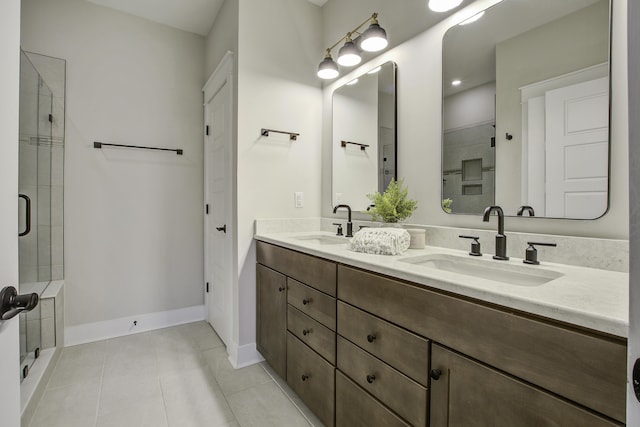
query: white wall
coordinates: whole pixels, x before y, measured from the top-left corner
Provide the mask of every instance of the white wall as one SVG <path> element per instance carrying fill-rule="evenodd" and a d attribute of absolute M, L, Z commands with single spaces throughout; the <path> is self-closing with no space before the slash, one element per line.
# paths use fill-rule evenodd
<path fill-rule="evenodd" d="M 494 228 L 495 224 L 482 223 L 480 216 L 462 215 L 448 215 L 440 208 L 442 105 L 442 37 L 448 28 L 496 2 L 495 0 L 478 0 L 466 8 L 412 39 L 386 52 L 325 87 L 323 98 L 323 159 L 330 159 L 331 106 L 330 99 L 334 89 L 365 70 L 388 60 L 394 60 L 398 65 L 398 177 L 404 177 L 411 197 L 418 200 L 418 209 L 410 219 L 409 223 L 476 228 Z M 600 219 L 590 221 L 518 218 L 514 217 L 506 218 L 505 223 L 506 230 L 551 234 L 624 239 L 628 238 L 628 123 L 627 104 L 626 35 L 626 16 L 624 7 L 613 7 L 613 14 L 611 155 L 610 198 L 611 202 L 608 213 Z M 330 168 L 323 169 L 323 196 L 322 213 L 330 217 L 331 194 Z M 364 214 L 361 219 L 370 219 Z M 325 15 L 324 19 L 333 19 Z M 615 5 L 626 1 L 620 0 Z"/>
<path fill-rule="evenodd" d="M 18 204 L 17 194 L 18 182 L 18 115 L 20 54 L 19 49 L 20 21 L 20 0 L 3 0 L 0 4 L 0 56 L 2 63 L 0 71 L 0 148 L 3 152 L 0 156 L 0 289 L 8 285 L 18 286 L 18 224 L 17 220 Z M 0 321 L 0 415 L 3 427 L 20 427 L 20 395 L 18 317 L 8 321 Z"/>
<path fill-rule="evenodd" d="M 205 66 L 204 75 L 206 80 L 211 75 L 228 50 L 235 53 L 238 51 L 238 24 L 239 0 L 225 0 L 221 7 L 209 33 L 205 39 Z M 233 69 L 237 71 L 237 64 L 236 62 Z M 233 60 L 237 62 L 237 54 Z"/>
<path fill-rule="evenodd" d="M 321 187 L 321 96 L 320 83 L 316 76 L 317 66 L 321 59 L 321 9 L 305 0 L 241 0 L 239 12 L 238 86 L 237 194 L 238 216 L 238 260 L 239 280 L 237 292 L 239 311 L 238 345 L 248 345 L 255 342 L 255 250 L 253 240 L 255 218 L 315 217 L 320 211 Z M 296 141 L 290 141 L 287 135 L 273 134 L 267 138 L 259 136 L 262 127 L 301 133 Z M 294 194 L 297 190 L 304 193 L 304 208 L 294 208 Z"/>
<path fill-rule="evenodd" d="M 65 241 L 66 327 L 136 315 L 203 305 L 203 225 L 202 100 L 204 39 L 200 36 L 174 29 L 80 0 L 23 0 L 22 46 L 25 50 L 67 59 L 65 184 Z M 93 141 L 185 149 L 183 156 L 162 152 L 93 148 Z"/>

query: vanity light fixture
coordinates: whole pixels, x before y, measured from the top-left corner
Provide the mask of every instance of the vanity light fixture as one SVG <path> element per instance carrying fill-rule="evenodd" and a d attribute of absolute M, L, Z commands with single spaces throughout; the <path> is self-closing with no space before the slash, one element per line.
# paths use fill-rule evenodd
<path fill-rule="evenodd" d="M 458 24 L 458 25 L 462 26 L 470 24 L 477 21 L 478 20 L 485 14 L 485 11 L 482 11 L 465 20 Z"/>
<path fill-rule="evenodd" d="M 362 59 L 360 55 L 360 51 L 354 43 L 351 38 L 351 33 L 348 33 L 346 41 L 344 45 L 340 48 L 337 62 L 341 65 L 346 66 L 354 66 L 360 63 Z"/>
<path fill-rule="evenodd" d="M 429 9 L 435 12 L 445 12 L 455 8 L 461 4 L 463 0 L 429 0 L 428 5 Z"/>
<path fill-rule="evenodd" d="M 323 61 L 319 65 L 317 76 L 323 79 L 333 79 L 339 75 L 339 71 L 338 66 L 332 58 L 330 53 L 330 49 L 327 49 L 326 55 Z"/>
<path fill-rule="evenodd" d="M 378 13 L 373 13 L 371 17 L 367 18 L 364 22 L 348 33 L 332 46 L 326 49 L 326 54 L 324 59 L 319 65 L 317 74 L 319 78 L 326 79 L 333 79 L 339 75 L 339 71 L 338 64 L 348 67 L 358 65 L 361 61 L 361 50 L 369 52 L 376 52 L 385 48 L 388 44 L 386 32 L 383 28 L 379 26 L 377 19 Z M 330 51 L 343 41 L 345 41 L 344 45 L 339 49 L 337 63 L 333 59 Z M 371 21 L 369 27 L 361 34 L 358 30 Z M 351 38 L 356 35 L 355 39 Z"/>

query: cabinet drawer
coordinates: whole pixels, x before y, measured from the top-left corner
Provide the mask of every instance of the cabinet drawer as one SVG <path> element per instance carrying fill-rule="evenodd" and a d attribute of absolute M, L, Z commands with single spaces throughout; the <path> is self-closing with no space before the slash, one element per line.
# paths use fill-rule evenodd
<path fill-rule="evenodd" d="M 335 364 L 335 332 L 329 329 L 315 320 L 289 305 L 287 315 L 287 322 L 288 330 L 332 364 Z"/>
<path fill-rule="evenodd" d="M 338 333 L 352 342 L 423 385 L 428 387 L 429 351 L 429 341 L 370 314 L 339 301 L 337 307 Z"/>
<path fill-rule="evenodd" d="M 326 426 L 334 426 L 334 420 L 335 368 L 323 359 L 291 333 L 287 333 L 287 382 L 303 401 Z"/>
<path fill-rule="evenodd" d="M 341 265 L 338 272 L 339 294 L 340 299 L 480 361 L 621 421 L 625 421 L 626 395 L 626 341 L 601 336 L 584 331 L 569 328 L 538 318 L 464 299 L 457 298 L 421 287 Z"/>
<path fill-rule="evenodd" d="M 304 313 L 331 329 L 335 331 L 336 323 L 336 299 L 290 278 L 287 278 L 287 288 L 288 286 L 287 299 L 288 303 L 295 307 Z"/>
<path fill-rule="evenodd" d="M 409 425 L 401 419 L 344 375 L 340 371 L 336 371 L 336 401 L 335 405 L 336 413 L 336 427 L 370 427 L 374 425 L 381 427 L 408 427 Z"/>
<path fill-rule="evenodd" d="M 257 262 L 273 269 L 333 296 L 336 296 L 336 264 L 330 261 L 325 260 L 309 255 L 287 249 L 263 242 L 258 241 L 256 244 L 256 250 Z"/>
<path fill-rule="evenodd" d="M 343 338 L 338 335 L 337 342 L 337 367 L 355 382 L 413 425 L 425 426 L 427 418 L 427 389 L 398 371 Z"/>

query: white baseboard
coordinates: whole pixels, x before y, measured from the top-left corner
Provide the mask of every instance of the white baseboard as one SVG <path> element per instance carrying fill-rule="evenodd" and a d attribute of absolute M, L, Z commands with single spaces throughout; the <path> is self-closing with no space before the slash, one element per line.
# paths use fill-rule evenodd
<path fill-rule="evenodd" d="M 153 330 L 204 320 L 205 318 L 205 305 L 199 305 L 185 308 L 161 312 L 143 314 L 131 316 L 105 321 L 83 324 L 75 326 L 65 327 L 64 334 L 64 345 L 65 347 L 112 338 L 119 337 Z M 135 326 L 134 321 L 138 323 Z"/>
<path fill-rule="evenodd" d="M 261 354 L 257 350 L 255 343 L 247 344 L 239 347 L 237 344 L 233 343 L 232 345 L 227 347 L 228 353 L 228 358 L 230 362 L 235 369 L 239 369 L 248 366 L 258 363 L 264 360 Z"/>

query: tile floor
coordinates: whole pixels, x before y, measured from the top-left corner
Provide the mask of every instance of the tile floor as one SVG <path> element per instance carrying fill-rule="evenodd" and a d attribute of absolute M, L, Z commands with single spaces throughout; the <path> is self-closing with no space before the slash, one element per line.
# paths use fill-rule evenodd
<path fill-rule="evenodd" d="M 64 349 L 30 423 L 30 427 L 125 427 L 129 426 L 142 427 L 183 426 L 187 427 L 316 426 L 322 425 L 283 381 L 264 363 L 236 370 L 229 364 L 223 343 L 207 323 L 198 322 L 160 330 L 71 347 Z"/>

